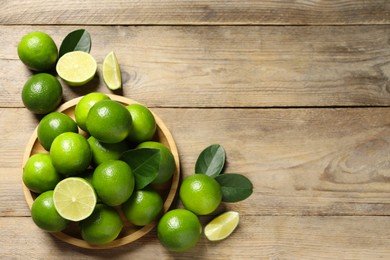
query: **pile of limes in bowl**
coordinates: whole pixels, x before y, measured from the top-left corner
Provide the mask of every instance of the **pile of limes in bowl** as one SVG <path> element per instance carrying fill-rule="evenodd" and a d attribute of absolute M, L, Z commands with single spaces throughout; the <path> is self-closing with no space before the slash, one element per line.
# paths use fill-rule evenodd
<path fill-rule="evenodd" d="M 36 194 L 31 210 L 33 221 L 41 228 L 50 232 L 58 232 L 63 230 L 72 222 L 78 222 L 82 238 L 90 244 L 99 245 L 108 243 L 117 238 L 123 227 L 123 220 L 118 212 L 122 212 L 128 222 L 136 226 L 144 226 L 154 221 L 162 213 L 163 205 L 163 199 L 161 194 L 153 188 L 168 182 L 172 179 L 176 166 L 173 155 L 167 147 L 154 139 L 157 125 L 153 114 L 147 107 L 137 103 L 125 105 L 114 100 L 102 93 L 94 92 L 81 97 L 74 110 L 74 119 L 63 112 L 52 112 L 43 117 L 37 128 L 38 141 L 47 152 L 33 154 L 27 161 L 23 169 L 23 181 L 26 187 Z M 159 149 L 161 161 L 158 174 L 151 184 L 142 189 L 135 189 L 136 180 L 133 171 L 129 165 L 121 159 L 121 155 L 128 150 L 139 148 Z"/>

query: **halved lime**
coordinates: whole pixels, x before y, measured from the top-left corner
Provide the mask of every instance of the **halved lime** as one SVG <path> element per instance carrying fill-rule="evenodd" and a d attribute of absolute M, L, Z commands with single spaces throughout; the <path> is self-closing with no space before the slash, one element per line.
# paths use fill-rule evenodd
<path fill-rule="evenodd" d="M 222 214 L 215 218 L 205 226 L 204 233 L 207 238 L 211 241 L 217 241 L 222 240 L 226 238 L 234 231 L 237 226 L 239 222 L 239 213 L 234 211 L 229 211 Z"/>
<path fill-rule="evenodd" d="M 56 67 L 57 72 L 61 79 L 62 79 L 68 84 L 72 86 L 78 86 L 83 85 L 89 82 L 93 78 L 96 73 L 97 69 L 97 65 L 96 61 L 93 56 L 88 53 L 81 51 L 73 51 L 65 54 L 58 60 Z"/>
<path fill-rule="evenodd" d="M 112 50 L 110 53 L 108 53 L 104 60 L 103 65 L 103 78 L 106 85 L 109 89 L 114 90 L 120 89 L 122 86 L 122 81 L 121 74 L 118 62 L 115 54 Z"/>
<path fill-rule="evenodd" d="M 91 184 L 87 181 L 79 177 L 70 177 L 64 179 L 57 184 L 54 190 L 53 197 L 55 207 L 59 214 L 64 218 L 73 221 L 79 221 L 89 217 L 92 213 L 96 205 L 97 198 L 94 190 Z"/>

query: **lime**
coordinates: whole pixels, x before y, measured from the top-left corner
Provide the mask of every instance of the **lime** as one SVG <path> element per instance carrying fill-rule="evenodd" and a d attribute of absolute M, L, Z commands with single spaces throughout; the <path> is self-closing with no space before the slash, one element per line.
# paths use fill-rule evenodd
<path fill-rule="evenodd" d="M 26 186 L 32 191 L 36 193 L 40 193 L 44 192 L 48 190 L 52 190 L 61 179 L 60 174 L 56 170 L 53 165 L 49 154 L 33 154 L 28 160 L 25 165 L 23 169 L 23 181 Z"/>
<path fill-rule="evenodd" d="M 206 237 L 211 241 L 217 241 L 222 240 L 228 237 L 235 229 L 238 225 L 239 221 L 239 213 L 234 211 L 229 211 L 222 214 L 215 218 L 206 225 L 204 231 Z"/>
<path fill-rule="evenodd" d="M 90 134 L 100 141 L 106 143 L 117 143 L 123 141 L 127 137 L 132 123 L 132 119 L 129 111 L 121 104 L 113 100 L 102 100 L 95 104 L 90 110 L 87 117 L 86 124 L 87 129 Z"/>
<path fill-rule="evenodd" d="M 96 205 L 96 201 L 97 201 L 95 192 L 92 186 L 89 182 L 82 178 L 76 177 L 70 177 L 64 179 L 57 184 L 54 190 L 53 197 L 55 207 L 60 215 L 64 218 L 73 221 L 79 221 L 89 217 L 92 213 Z"/>
<path fill-rule="evenodd" d="M 38 140 L 43 147 L 48 151 L 49 151 L 52 143 L 55 138 L 62 133 L 71 132 L 78 133 L 78 128 L 76 122 L 72 118 L 65 114 L 60 112 L 52 112 L 48 114 L 39 122 L 37 132 Z"/>
<path fill-rule="evenodd" d="M 103 62 L 103 78 L 106 85 L 110 90 L 116 90 L 121 88 L 122 86 L 121 72 L 119 66 L 115 53 L 112 51 L 108 53 Z"/>
<path fill-rule="evenodd" d="M 122 142 L 109 144 L 110 143 L 103 143 L 99 141 L 95 138 L 95 137 L 91 136 L 88 138 L 88 142 L 90 146 L 92 153 L 92 161 L 94 165 L 98 165 L 106 161 L 119 159 L 124 152 L 128 150 L 129 150 L 130 147 L 127 142 L 123 141 Z"/>
<path fill-rule="evenodd" d="M 199 239 L 202 232 L 202 227 L 198 218 L 194 213 L 185 209 L 176 209 L 169 211 L 163 215 L 159 222 L 157 227 L 158 237 L 162 245 L 166 248 L 171 251 L 180 252 L 186 251 L 194 247 L 197 243 Z"/>
<path fill-rule="evenodd" d="M 176 168 L 175 161 L 173 155 L 169 149 L 163 144 L 158 142 L 152 141 L 147 141 L 138 145 L 137 148 L 155 148 L 160 150 L 160 167 L 158 175 L 152 183 L 153 184 L 160 184 L 165 183 L 172 178 L 173 174 L 174 173 Z"/>
<path fill-rule="evenodd" d="M 92 92 L 82 97 L 77 104 L 75 108 L 74 115 L 75 113 L 75 119 L 80 128 L 84 130 L 85 131 L 87 131 L 86 124 L 87 117 L 90 110 L 93 105 L 102 100 L 110 99 L 107 95 L 102 93 L 96 92 Z"/>
<path fill-rule="evenodd" d="M 132 104 L 126 107 L 129 111 L 131 115 L 132 119 L 132 126 L 128 138 L 132 142 L 139 143 L 147 141 L 150 141 L 153 137 L 155 133 L 156 129 L 156 122 L 154 117 L 151 111 L 146 107 L 140 104 Z"/>
<path fill-rule="evenodd" d="M 206 215 L 211 213 L 218 207 L 222 200 L 222 193 L 221 188 L 218 182 L 213 178 L 204 174 L 195 174 L 185 178 L 180 187 L 179 194 L 185 208 L 199 215 Z"/>
<path fill-rule="evenodd" d="M 135 184 L 135 179 L 130 167 L 125 162 L 118 160 L 111 160 L 102 163 L 96 167 L 94 172 L 92 182 L 97 194 L 102 202 L 110 206 L 117 206 L 123 203 L 129 199 L 133 192 Z"/>
<path fill-rule="evenodd" d="M 53 111 L 57 108 L 60 103 L 62 99 L 62 87 L 59 81 L 55 77 L 50 74 L 44 73 L 38 73 L 29 78 L 24 85 L 22 92 L 22 100 L 26 108 L 32 112 L 38 114 L 46 114 Z"/>
<path fill-rule="evenodd" d="M 43 32 L 32 32 L 24 36 L 23 36 L 17 47 L 18 55 L 21 61 L 28 67 L 33 70 L 38 71 L 46 71 L 52 68 L 55 64 L 58 58 L 58 50 L 56 45 L 52 38 L 47 34 Z"/>
<path fill-rule="evenodd" d="M 149 189 L 145 189 L 143 190 L 139 190 L 135 191 L 129 199 L 122 205 L 122 209 L 127 219 L 133 224 L 139 226 L 144 226 L 150 223 L 157 218 L 161 211 L 163 207 L 163 201 L 159 193 L 153 190 Z"/>
<path fill-rule="evenodd" d="M 93 56 L 86 52 L 80 51 L 73 51 L 67 53 L 60 57 L 58 61 L 56 66 L 56 70 L 61 79 L 62 79 L 68 84 L 72 86 L 80 86 L 85 84 L 92 80 L 96 73 L 97 69 L 97 65 L 96 61 Z"/>
<path fill-rule="evenodd" d="M 80 134 L 71 132 L 67 132 L 61 134 L 55 138 L 52 144 L 50 151 L 50 155 L 54 166 L 60 173 L 64 175 L 71 176 L 76 175 L 83 172 L 87 169 L 90 164 L 92 156 L 91 150 L 86 138 Z"/>
<path fill-rule="evenodd" d="M 31 208 L 31 215 L 34 222 L 38 227 L 46 231 L 51 232 L 57 232 L 61 231 L 66 228 L 69 221 L 60 216 L 56 209 L 54 205 L 53 196 L 53 190 L 49 190 L 39 195 L 34 201 Z"/>
<path fill-rule="evenodd" d="M 106 205 L 102 204 L 97 204 L 91 216 L 80 222 L 81 235 L 84 240 L 91 244 L 100 245 L 109 243 L 117 238 L 122 229 L 123 225 L 121 218 L 116 210 Z"/>

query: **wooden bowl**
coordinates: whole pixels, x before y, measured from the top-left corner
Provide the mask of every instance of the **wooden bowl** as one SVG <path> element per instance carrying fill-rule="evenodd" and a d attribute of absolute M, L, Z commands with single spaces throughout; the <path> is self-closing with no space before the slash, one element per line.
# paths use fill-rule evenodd
<path fill-rule="evenodd" d="M 118 238 L 110 243 L 103 245 L 92 245 L 88 243 L 81 238 L 80 231 L 77 223 L 71 223 L 63 232 L 50 233 L 54 236 L 61 240 L 73 245 L 84 248 L 97 249 L 104 249 L 118 247 L 132 242 L 142 237 L 152 230 L 156 226 L 157 221 L 154 222 L 142 227 L 135 226 L 128 222 L 121 211 L 120 207 L 116 207 L 122 218 L 124 225 L 123 229 Z M 157 128 L 154 140 L 162 143 L 168 147 L 172 153 L 174 157 L 176 165 L 176 169 L 171 180 L 166 184 L 154 187 L 161 195 L 164 201 L 163 212 L 166 212 L 170 207 L 176 195 L 180 177 L 180 169 L 179 158 L 177 148 L 173 138 L 170 132 L 163 122 L 156 114 L 152 112 L 155 118 L 157 124 Z M 48 153 L 39 143 L 37 137 L 37 127 L 31 136 L 24 153 L 23 162 L 23 168 L 31 155 L 38 153 Z M 79 97 L 69 101 L 60 106 L 57 110 L 66 114 L 74 119 L 74 110 L 77 103 L 83 97 Z M 23 183 L 23 190 L 27 204 L 31 208 L 33 201 L 38 195 L 30 191 Z M 125 105 L 133 104 L 138 102 L 121 96 L 113 95 L 108 95 L 111 99 L 119 102 Z M 80 133 L 86 136 L 88 135 L 79 128 Z"/>

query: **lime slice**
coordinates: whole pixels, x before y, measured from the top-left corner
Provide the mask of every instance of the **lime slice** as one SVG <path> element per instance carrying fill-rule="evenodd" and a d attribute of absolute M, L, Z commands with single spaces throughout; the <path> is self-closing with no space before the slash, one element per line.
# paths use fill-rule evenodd
<path fill-rule="evenodd" d="M 70 177 L 64 179 L 57 184 L 54 190 L 53 195 L 54 205 L 58 213 L 64 218 L 73 221 L 79 221 L 84 219 L 91 215 L 95 207 L 97 199 L 95 192 L 92 186 L 84 179 L 77 177 Z"/>
<path fill-rule="evenodd" d="M 221 240 L 226 238 L 234 231 L 237 226 L 239 222 L 239 213 L 234 211 L 229 211 L 222 214 L 215 218 L 209 223 L 205 226 L 204 232 L 206 237 L 211 241 L 216 241 Z"/>
<path fill-rule="evenodd" d="M 112 51 L 108 53 L 104 60 L 103 65 L 103 78 L 105 83 L 108 88 L 112 90 L 116 90 L 121 88 L 122 84 L 121 74 L 119 66 L 115 53 Z"/>
<path fill-rule="evenodd" d="M 81 51 L 73 51 L 65 54 L 58 60 L 56 67 L 57 72 L 60 77 L 68 84 L 72 86 L 78 86 L 83 85 L 89 82 L 93 78 L 96 73 L 97 69 L 97 64 L 95 59 L 88 53 Z"/>

